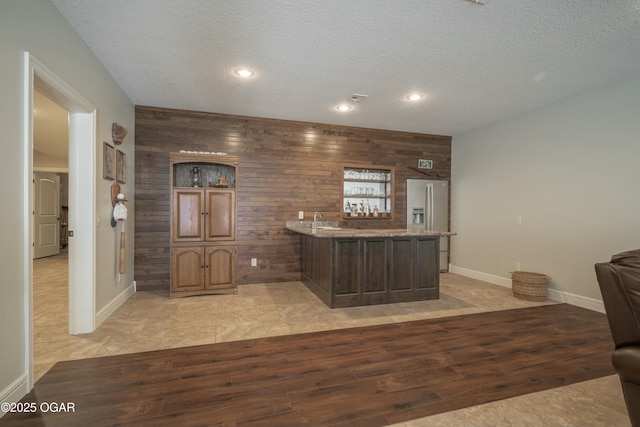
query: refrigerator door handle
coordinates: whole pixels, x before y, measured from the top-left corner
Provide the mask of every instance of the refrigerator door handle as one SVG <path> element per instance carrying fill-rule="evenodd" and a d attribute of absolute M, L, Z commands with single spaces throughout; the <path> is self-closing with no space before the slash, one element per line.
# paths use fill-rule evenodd
<path fill-rule="evenodd" d="M 433 184 L 429 183 L 426 188 L 426 230 L 433 230 L 434 214 L 434 203 Z"/>

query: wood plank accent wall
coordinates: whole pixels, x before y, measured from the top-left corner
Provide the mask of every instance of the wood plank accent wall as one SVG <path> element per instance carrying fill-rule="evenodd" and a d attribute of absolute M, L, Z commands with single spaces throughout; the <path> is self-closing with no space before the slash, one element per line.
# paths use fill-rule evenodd
<path fill-rule="evenodd" d="M 431 178 L 416 169 L 418 159 L 433 159 L 432 175 L 444 179 L 450 179 L 451 151 L 451 137 L 384 130 L 229 115 L 141 106 L 136 106 L 135 140 L 135 278 L 138 290 L 169 290 L 169 153 L 183 150 L 225 152 L 239 157 L 237 196 L 238 214 L 238 284 L 300 280 L 300 236 L 284 230 L 285 221 L 297 219 L 299 210 L 305 211 L 305 220 L 312 220 L 314 210 L 323 213 L 323 220 L 341 220 L 341 168 L 344 163 L 387 165 L 396 167 L 394 217 L 388 220 L 344 221 L 340 224 L 352 227 L 405 228 L 405 179 L 410 178 Z M 258 258 L 258 267 L 251 267 L 251 258 Z"/>

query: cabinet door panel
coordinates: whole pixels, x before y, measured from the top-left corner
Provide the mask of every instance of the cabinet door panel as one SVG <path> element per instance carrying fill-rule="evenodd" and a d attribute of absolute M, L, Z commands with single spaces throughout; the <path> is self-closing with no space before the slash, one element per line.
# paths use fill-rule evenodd
<path fill-rule="evenodd" d="M 235 224 L 235 190 L 207 190 L 206 196 L 207 200 L 207 224 L 206 241 L 233 241 L 236 239 Z"/>
<path fill-rule="evenodd" d="M 172 291 L 182 291 L 199 290 L 203 288 L 204 278 L 204 266 L 203 251 L 201 247 L 193 248 L 190 247 L 186 248 L 174 248 L 172 251 L 172 258 L 171 271 Z"/>
<path fill-rule="evenodd" d="M 414 270 L 413 268 L 415 255 L 413 251 L 413 246 L 412 239 L 391 239 L 391 283 L 390 287 L 391 291 L 405 290 L 405 291 L 413 288 L 414 278 Z"/>
<path fill-rule="evenodd" d="M 361 269 L 360 256 L 360 244 L 359 240 L 335 240 L 334 258 L 335 272 L 334 282 L 335 286 L 334 295 L 359 294 L 360 290 L 360 273 Z"/>
<path fill-rule="evenodd" d="M 214 289 L 218 287 L 228 287 L 235 286 L 236 252 L 236 247 L 208 247 L 206 250 L 206 276 L 205 289 Z"/>
<path fill-rule="evenodd" d="M 302 235 L 301 239 L 302 243 L 301 253 L 302 261 L 302 273 L 313 280 L 313 259 L 314 261 L 313 252 L 313 238 L 309 236 Z"/>
<path fill-rule="evenodd" d="M 363 275 L 363 293 L 370 293 L 385 292 L 387 289 L 387 247 L 386 240 L 365 240 L 363 243 L 364 256 L 363 260 L 364 264 Z"/>
<path fill-rule="evenodd" d="M 417 239 L 417 253 L 416 258 L 417 262 L 416 277 L 416 289 L 437 288 L 439 284 L 439 238 L 435 238 L 433 239 Z"/>
<path fill-rule="evenodd" d="M 325 292 L 329 293 L 331 288 L 331 241 L 328 239 L 314 239 L 314 241 L 318 241 L 317 251 L 314 245 L 314 257 L 320 261 L 316 265 L 314 262 L 314 274 L 315 280 Z"/>
<path fill-rule="evenodd" d="M 203 205 L 203 194 L 202 190 L 196 190 L 176 189 L 173 191 L 172 210 L 172 234 L 174 242 L 201 241 L 204 236 L 204 230 L 202 217 L 204 212 Z"/>

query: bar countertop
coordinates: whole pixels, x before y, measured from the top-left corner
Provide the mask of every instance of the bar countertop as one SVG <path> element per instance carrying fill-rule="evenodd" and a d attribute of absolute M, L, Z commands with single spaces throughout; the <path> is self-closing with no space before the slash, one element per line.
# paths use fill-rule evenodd
<path fill-rule="evenodd" d="M 361 229 L 342 227 L 338 227 L 337 221 L 318 221 L 316 233 L 313 233 L 311 221 L 287 221 L 285 228 L 290 231 L 305 235 L 321 238 L 358 238 L 381 237 L 427 236 L 452 236 L 457 234 L 453 232 L 449 232 L 431 231 L 424 229 Z"/>

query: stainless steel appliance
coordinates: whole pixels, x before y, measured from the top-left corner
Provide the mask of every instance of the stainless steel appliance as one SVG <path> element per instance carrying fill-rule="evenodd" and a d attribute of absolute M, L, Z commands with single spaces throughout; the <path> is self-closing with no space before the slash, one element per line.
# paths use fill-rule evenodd
<path fill-rule="evenodd" d="M 449 232 L 448 213 L 448 181 L 437 180 L 407 179 L 406 184 L 407 203 L 406 207 L 407 217 L 407 228 L 425 228 L 428 230 Z M 448 267 L 449 239 L 447 235 L 440 238 L 440 272 L 448 272 Z"/>

